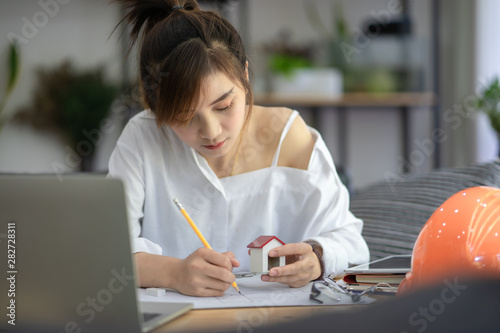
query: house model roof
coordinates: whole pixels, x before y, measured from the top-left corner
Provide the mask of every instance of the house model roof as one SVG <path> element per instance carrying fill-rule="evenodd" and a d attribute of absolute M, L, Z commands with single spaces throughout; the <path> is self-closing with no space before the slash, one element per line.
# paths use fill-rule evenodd
<path fill-rule="evenodd" d="M 247 246 L 249 248 L 261 248 L 263 247 L 272 240 L 275 239 L 284 245 L 285 245 L 285 243 L 275 236 L 260 236 Z"/>

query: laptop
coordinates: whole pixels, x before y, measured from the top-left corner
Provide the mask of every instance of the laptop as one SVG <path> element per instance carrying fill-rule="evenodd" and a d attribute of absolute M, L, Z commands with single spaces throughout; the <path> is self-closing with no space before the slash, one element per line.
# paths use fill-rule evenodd
<path fill-rule="evenodd" d="M 123 184 L 119 180 L 93 175 L 65 175 L 61 180 L 55 175 L 0 175 L 0 248 L 2 267 L 0 282 L 2 297 L 1 305 L 3 318 L 0 322 L 0 331 L 39 332 L 147 332 L 189 311 L 193 306 L 189 303 L 139 303 L 137 297 L 137 283 L 131 248 L 131 240 L 128 227 Z M 142 309 L 147 309 L 148 313 L 143 313 Z"/>

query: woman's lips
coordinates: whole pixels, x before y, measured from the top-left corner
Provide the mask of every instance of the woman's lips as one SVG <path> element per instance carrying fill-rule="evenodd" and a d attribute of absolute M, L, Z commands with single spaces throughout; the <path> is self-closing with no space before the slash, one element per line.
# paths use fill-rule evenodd
<path fill-rule="evenodd" d="M 225 140 L 220 142 L 215 145 L 204 145 L 205 148 L 211 150 L 215 150 L 220 148 L 224 145 L 225 141 Z"/>

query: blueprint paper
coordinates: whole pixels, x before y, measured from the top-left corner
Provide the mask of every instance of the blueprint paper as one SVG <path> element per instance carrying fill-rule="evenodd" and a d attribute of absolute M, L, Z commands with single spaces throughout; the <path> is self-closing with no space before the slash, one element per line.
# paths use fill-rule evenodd
<path fill-rule="evenodd" d="M 182 302 L 193 303 L 193 309 L 223 308 L 288 306 L 305 306 L 322 305 L 309 299 L 312 282 L 300 288 L 292 288 L 284 284 L 272 282 L 264 282 L 260 280 L 260 276 L 254 276 L 252 277 L 235 279 L 242 294 L 241 296 L 234 288 L 230 287 L 226 292 L 224 296 L 218 297 L 196 297 L 183 295 L 174 290 L 166 289 L 166 294 L 160 297 L 147 295 L 145 289 L 139 289 L 139 300 L 143 302 Z M 352 304 L 351 300 L 343 300 L 333 305 Z"/>

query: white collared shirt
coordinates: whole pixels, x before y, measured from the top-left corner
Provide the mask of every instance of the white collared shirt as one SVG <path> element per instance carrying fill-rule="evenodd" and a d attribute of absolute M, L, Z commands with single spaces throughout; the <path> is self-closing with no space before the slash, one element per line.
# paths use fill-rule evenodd
<path fill-rule="evenodd" d="M 219 252 L 232 251 L 242 265 L 233 272 L 250 272 L 250 261 L 247 245 L 260 235 L 274 235 L 286 243 L 294 243 L 306 240 L 315 240 L 322 245 L 326 273 L 341 274 L 349 265 L 367 262 L 369 258 L 368 247 L 361 235 L 363 223 L 349 211 L 349 198 L 347 190 L 338 177 L 330 154 L 319 133 L 310 127 L 315 143 L 307 170 L 277 166 L 279 147 L 270 167 L 219 179 L 202 156 L 179 139 L 169 127 L 158 128 L 153 114 L 149 111 L 143 111 L 130 120 L 121 135 L 109 163 L 109 176 L 122 179 L 125 185 L 129 222 L 133 239 L 133 251 L 160 254 L 183 259 L 203 245 L 172 201 L 175 197 L 179 200 L 214 250 Z M 279 148 L 297 114 L 295 110 L 290 117 L 281 136 Z"/>

